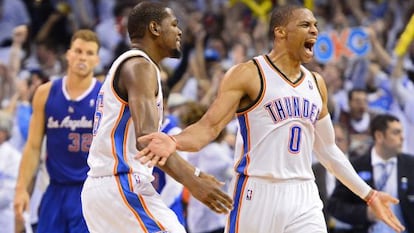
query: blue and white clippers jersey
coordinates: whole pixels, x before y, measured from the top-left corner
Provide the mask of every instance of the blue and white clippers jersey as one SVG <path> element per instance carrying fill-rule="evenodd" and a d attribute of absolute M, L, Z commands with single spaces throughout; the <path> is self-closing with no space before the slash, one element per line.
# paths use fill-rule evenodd
<path fill-rule="evenodd" d="M 71 100 L 67 92 L 65 83 L 66 77 L 52 81 L 51 89 L 45 105 L 45 126 L 47 153 L 46 167 L 52 181 L 65 184 L 76 183 L 82 183 L 86 179 L 88 170 L 87 162 L 87 158 L 92 139 L 92 133 L 96 98 L 99 92 L 101 86 L 100 82 L 94 79 L 89 89 L 75 100 Z"/>
<path fill-rule="evenodd" d="M 136 138 L 133 121 L 131 115 L 128 103 L 120 98 L 115 91 L 113 84 L 114 77 L 120 65 L 129 58 L 134 57 L 143 57 L 153 64 L 157 71 L 158 87 L 157 105 L 159 114 L 159 119 L 158 130 L 160 128 L 163 117 L 163 99 L 162 94 L 160 72 L 158 68 L 144 52 L 140 50 L 130 50 L 121 55 L 113 64 L 103 84 L 100 92 L 98 96 L 95 115 L 94 138 L 92 143 L 88 160 L 88 164 L 90 167 L 89 176 L 96 177 L 121 174 L 124 173 L 134 173 L 138 174 L 140 178 L 145 178 L 145 182 L 151 182 L 153 178 L 152 173 L 152 168 L 148 168 L 146 165 L 142 165 L 138 160 L 134 159 L 138 152 L 136 148 Z"/>
<path fill-rule="evenodd" d="M 298 179 L 314 179 L 313 173 L 311 168 L 314 139 L 314 127 L 322 107 L 322 100 L 313 74 L 304 67 L 301 67 L 302 76 L 294 83 L 290 82 L 266 56 L 258 56 L 253 59 L 257 65 L 262 82 L 261 94 L 254 106 L 237 114 L 238 121 L 240 126 L 236 143 L 235 154 L 236 163 L 235 168 L 237 172 L 245 175 L 279 180 Z"/>

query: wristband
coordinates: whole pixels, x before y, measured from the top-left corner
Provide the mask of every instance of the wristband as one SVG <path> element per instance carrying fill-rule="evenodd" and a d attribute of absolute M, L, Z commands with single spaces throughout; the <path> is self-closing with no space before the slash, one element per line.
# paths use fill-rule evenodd
<path fill-rule="evenodd" d="M 368 206 L 369 206 L 378 193 L 379 192 L 375 190 L 371 190 L 366 199 L 366 202 Z"/>
<path fill-rule="evenodd" d="M 200 177 L 201 171 L 199 168 L 195 167 L 194 175 L 198 177 Z"/>
<path fill-rule="evenodd" d="M 175 137 L 170 135 L 167 135 L 171 138 L 172 142 L 173 140 L 176 145 L 177 143 L 177 141 Z"/>

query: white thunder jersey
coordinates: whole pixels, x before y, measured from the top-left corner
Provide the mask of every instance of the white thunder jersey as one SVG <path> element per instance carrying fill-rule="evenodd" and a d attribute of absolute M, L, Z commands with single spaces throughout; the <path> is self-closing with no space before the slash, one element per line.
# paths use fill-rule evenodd
<path fill-rule="evenodd" d="M 322 107 L 322 101 L 315 78 L 311 72 L 301 65 L 301 78 L 292 84 L 267 56 L 259 56 L 254 59 L 259 69 L 262 85 L 261 93 L 255 104 L 247 110 L 238 112 L 237 116 L 240 127 L 235 152 L 237 162 L 235 168 L 238 173 L 251 177 L 256 177 L 283 181 L 291 179 L 315 179 L 311 168 L 314 139 L 314 127 Z"/>
<path fill-rule="evenodd" d="M 159 86 L 157 99 L 157 103 L 159 114 L 159 129 L 161 125 L 163 115 L 163 108 L 160 72 L 158 68 L 144 52 L 140 50 L 129 50 L 116 59 L 108 73 L 97 98 L 93 133 L 94 137 L 91 146 L 88 159 L 88 164 L 90 168 L 88 175 L 92 177 L 97 177 L 115 175 L 126 173 L 135 173 L 145 182 L 153 181 L 152 170 L 133 158 L 139 152 L 136 148 L 136 137 L 129 107 L 127 102 L 121 99 L 117 94 L 113 86 L 113 81 L 120 65 L 126 60 L 132 57 L 143 57 L 153 64 L 157 71 L 158 86 Z"/>

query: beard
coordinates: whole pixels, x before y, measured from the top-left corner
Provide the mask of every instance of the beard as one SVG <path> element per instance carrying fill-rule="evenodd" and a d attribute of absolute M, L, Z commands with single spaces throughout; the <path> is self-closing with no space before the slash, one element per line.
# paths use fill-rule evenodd
<path fill-rule="evenodd" d="M 171 53 L 170 59 L 171 58 L 180 58 L 182 54 L 181 50 L 177 49 L 173 49 Z"/>

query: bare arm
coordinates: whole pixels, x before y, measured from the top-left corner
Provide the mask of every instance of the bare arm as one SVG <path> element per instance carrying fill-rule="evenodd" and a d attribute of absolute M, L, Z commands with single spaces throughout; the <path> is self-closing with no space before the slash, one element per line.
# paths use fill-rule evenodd
<path fill-rule="evenodd" d="M 134 123 L 135 131 L 137 138 L 146 134 L 158 131 L 159 119 L 156 98 L 158 90 L 158 83 L 156 77 L 156 71 L 154 66 L 143 58 L 132 58 L 125 62 L 121 70 L 120 89 L 121 95 L 127 93 L 128 104 L 130 108 L 132 118 Z M 231 198 L 219 189 L 221 185 L 216 179 L 209 175 L 204 174 L 198 177 L 194 174 L 195 168 L 182 158 L 177 153 L 173 153 L 165 163 L 161 163 L 160 168 L 176 180 L 186 186 L 194 196 L 214 211 L 221 213 L 227 213 L 232 206 Z M 141 143 L 137 141 L 137 149 L 139 150 L 145 146 L 145 143 Z"/>
<path fill-rule="evenodd" d="M 240 107 L 242 98 L 248 95 L 251 99 L 255 99 L 260 88 L 256 86 L 260 84 L 258 79 L 256 83 L 252 77 L 257 77 L 257 72 L 252 64 L 243 63 L 229 70 L 225 75 L 221 83 L 216 97 L 206 113 L 198 122 L 188 127 L 175 137 L 177 141 L 177 149 L 184 151 L 197 151 L 212 141 L 231 120 L 239 107 Z"/>
<path fill-rule="evenodd" d="M 23 156 L 21 162 L 16 186 L 15 203 L 15 210 L 18 218 L 22 219 L 22 213 L 28 209 L 29 199 L 29 187 L 35 175 L 35 173 L 39 164 L 41 149 L 45 131 L 44 127 L 45 123 L 45 103 L 51 87 L 51 82 L 40 86 L 34 95 L 33 104 L 33 113 L 31 118 L 28 138 L 23 151 Z"/>
<path fill-rule="evenodd" d="M 157 163 L 157 157 L 167 157 L 176 149 L 182 151 L 197 151 L 217 137 L 217 136 L 233 117 L 237 109 L 246 107 L 250 105 L 252 101 L 258 97 L 261 88 L 261 84 L 257 69 L 257 68 L 251 61 L 237 65 L 229 70 L 225 75 L 221 83 L 219 90 L 215 99 L 203 117 L 197 122 L 184 129 L 180 134 L 174 136 L 172 141 L 167 135 L 160 133 L 151 134 L 146 136 L 140 137 L 139 142 L 149 145 L 138 153 L 137 157 L 143 163 L 150 161 L 154 164 Z"/>
<path fill-rule="evenodd" d="M 157 105 L 158 84 L 156 77 L 156 68 L 144 58 L 136 57 L 128 60 L 124 63 L 121 69 L 119 83 L 121 94 L 127 99 L 135 129 L 134 129 L 137 137 L 158 131 L 158 125 L 159 119 Z M 146 146 L 137 143 L 137 148 L 138 150 Z"/>

